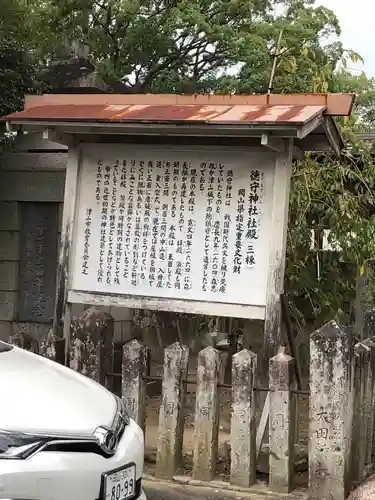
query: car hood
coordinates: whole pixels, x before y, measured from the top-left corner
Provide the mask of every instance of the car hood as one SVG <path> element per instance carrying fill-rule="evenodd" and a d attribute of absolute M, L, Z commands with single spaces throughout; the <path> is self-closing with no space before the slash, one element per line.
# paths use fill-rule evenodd
<path fill-rule="evenodd" d="M 114 395 L 100 385 L 68 368 L 40 356 L 13 346 L 11 350 L 0 353 L 0 378 L 1 382 L 0 429 L 28 432 L 44 432 L 54 434 L 74 435 L 81 434 L 92 434 L 98 426 L 103 425 L 111 426 L 115 415 L 117 406 Z"/>

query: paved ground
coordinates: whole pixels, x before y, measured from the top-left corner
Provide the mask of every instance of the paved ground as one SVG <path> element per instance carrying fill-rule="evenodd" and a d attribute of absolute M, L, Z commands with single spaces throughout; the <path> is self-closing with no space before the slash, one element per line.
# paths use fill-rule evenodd
<path fill-rule="evenodd" d="M 231 491 L 218 488 L 195 486 L 177 484 L 172 482 L 157 481 L 145 479 L 143 483 L 148 500 L 238 500 L 307 500 L 306 492 L 296 491 L 289 495 L 267 494 L 265 490 L 261 488 L 256 492 L 252 493 L 248 492 Z"/>

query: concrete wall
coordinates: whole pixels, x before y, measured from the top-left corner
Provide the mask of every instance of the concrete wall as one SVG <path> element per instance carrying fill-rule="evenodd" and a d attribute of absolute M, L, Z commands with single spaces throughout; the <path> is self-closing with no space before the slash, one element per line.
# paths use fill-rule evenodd
<path fill-rule="evenodd" d="M 17 321 L 17 308 L 20 270 L 20 238 L 21 222 L 20 203 L 25 202 L 52 202 L 60 204 L 60 228 L 62 214 L 65 178 L 66 152 L 61 146 L 31 136 L 18 139 L 16 152 L 8 154 L 0 160 L 0 340 L 7 340 L 10 335 L 20 330 L 31 332 L 37 337 L 41 336 L 50 328 L 51 324 L 27 323 Z M 106 308 L 115 317 L 115 342 L 130 340 L 132 333 L 132 311 L 127 308 Z M 75 304 L 73 308 L 73 315 L 79 314 L 85 307 L 80 304 Z"/>

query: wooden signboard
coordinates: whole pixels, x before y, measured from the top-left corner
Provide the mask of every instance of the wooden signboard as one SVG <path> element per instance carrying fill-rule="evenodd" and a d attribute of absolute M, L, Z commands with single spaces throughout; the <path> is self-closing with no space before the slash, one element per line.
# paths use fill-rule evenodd
<path fill-rule="evenodd" d="M 69 301 L 128 306 L 264 319 L 267 294 L 267 283 L 272 235 L 273 195 L 276 162 L 274 153 L 259 153 L 233 148 L 214 149 L 143 146 L 93 144 L 82 146 L 73 243 L 73 264 Z"/>

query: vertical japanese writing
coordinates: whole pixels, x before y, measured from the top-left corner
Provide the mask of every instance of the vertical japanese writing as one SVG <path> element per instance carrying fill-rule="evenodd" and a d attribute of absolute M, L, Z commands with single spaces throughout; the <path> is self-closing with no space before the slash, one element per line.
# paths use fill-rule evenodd
<path fill-rule="evenodd" d="M 152 287 L 155 281 L 156 265 L 156 250 L 158 239 L 157 240 L 158 230 L 158 218 L 154 217 L 152 221 L 152 234 L 150 252 L 150 257 L 149 280 L 149 285 Z"/>
<path fill-rule="evenodd" d="M 233 265 L 233 274 L 241 274 L 242 262 L 242 244 L 244 229 L 244 213 L 245 193 L 245 189 L 239 189 L 238 192 L 237 206 L 236 223 L 236 237 L 234 258 Z"/>
<path fill-rule="evenodd" d="M 120 199 L 118 207 L 118 216 L 117 229 L 116 252 L 116 263 L 114 283 L 118 285 L 122 284 L 120 280 L 121 270 L 121 266 L 123 250 L 123 244 L 125 221 L 125 195 L 120 194 Z"/>
<path fill-rule="evenodd" d="M 188 201 L 188 209 L 191 214 L 194 214 L 195 212 L 196 198 L 196 194 L 197 170 L 191 167 L 190 172 L 190 189 Z"/>
<path fill-rule="evenodd" d="M 127 187 L 127 173 L 128 175 L 127 166 L 127 160 L 123 160 L 122 162 L 120 180 L 120 187 L 126 189 Z"/>
<path fill-rule="evenodd" d="M 40 202 L 23 202 L 20 207 L 20 269 L 23 270 L 19 278 L 18 313 L 20 321 L 49 322 L 53 312 L 54 305 L 55 277 L 58 231 L 59 210 L 58 205 Z M 80 234 L 82 247 L 78 254 L 77 271 L 80 280 L 86 280 L 87 276 L 93 277 L 96 282 L 96 268 L 93 276 L 92 274 L 94 257 L 97 258 L 98 252 L 98 241 L 94 241 L 86 229 L 89 228 L 93 234 L 93 228 L 90 223 L 101 226 L 97 218 L 100 214 L 95 199 L 95 182 L 89 203 L 85 205 L 80 215 L 82 222 Z M 88 272 L 86 268 L 87 255 L 89 255 L 88 262 Z M 89 245 L 87 245 L 87 235 L 89 239 Z M 96 175 L 96 169 L 92 174 Z"/>
<path fill-rule="evenodd" d="M 182 269 L 182 263 L 181 261 L 177 261 L 176 263 L 175 276 L 175 284 L 174 286 L 176 290 L 180 290 L 181 288 Z"/>
<path fill-rule="evenodd" d="M 95 195 L 97 203 L 98 204 L 100 204 L 101 200 L 101 187 L 103 170 L 102 169 L 102 161 L 99 159 L 97 162 L 96 184 L 96 188 Z"/>
<path fill-rule="evenodd" d="M 200 166 L 200 177 L 199 181 L 200 185 L 200 191 L 203 192 L 205 188 L 205 182 L 206 182 L 205 178 L 205 174 L 207 166 L 206 163 L 201 163 Z"/>
<path fill-rule="evenodd" d="M 208 178 L 207 197 L 207 201 L 205 219 L 205 229 L 204 246 L 203 265 L 203 269 L 202 290 L 206 292 L 209 288 L 208 286 L 209 280 L 209 266 L 211 255 L 210 256 L 211 244 L 211 234 L 213 222 L 213 213 L 214 191 L 214 184 L 215 180 L 214 176 L 215 168 L 215 164 L 210 163 L 208 169 Z"/>
<path fill-rule="evenodd" d="M 254 245 L 255 241 L 259 238 L 259 206 L 260 174 L 259 170 L 251 170 L 250 175 L 250 188 L 248 198 L 248 212 L 247 227 L 246 238 L 248 241 L 246 252 L 246 257 L 245 262 L 248 267 L 253 267 L 256 265 L 256 261 Z"/>
<path fill-rule="evenodd" d="M 158 257 L 160 261 L 167 261 L 167 227 L 168 209 L 169 207 L 167 202 L 162 203 L 161 212 L 160 236 L 159 245 L 159 253 Z M 163 192 L 163 198 L 168 200 L 169 195 L 170 191 L 170 179 L 171 163 L 168 161 L 164 161 Z M 165 277 L 165 268 L 159 267 L 158 277 L 158 281 L 157 286 L 161 288 L 164 287 Z"/>
<path fill-rule="evenodd" d="M 173 163 L 173 183 L 172 192 L 171 215 L 170 213 L 172 219 L 175 219 L 177 215 L 177 203 L 178 187 L 178 183 L 180 172 L 180 165 L 178 161 Z M 169 226 L 168 235 L 168 249 L 173 251 L 176 244 L 176 225 L 173 220 L 173 223 Z M 168 276 L 171 275 L 172 271 L 169 271 L 170 269 L 172 260 L 170 258 L 172 254 L 169 254 L 168 258 Z M 168 289 L 172 287 L 171 281 L 168 277 L 167 285 Z"/>
<path fill-rule="evenodd" d="M 225 214 L 224 217 L 223 231 L 222 242 L 222 252 L 221 263 L 220 272 L 221 270 L 220 279 L 220 287 L 219 289 L 220 293 L 225 293 L 227 289 L 227 284 L 228 262 L 229 235 L 230 226 L 231 222 L 231 218 L 230 214 Z"/>
<path fill-rule="evenodd" d="M 38 317 L 42 317 L 46 306 L 46 299 L 43 291 L 45 283 L 45 269 L 44 265 L 45 257 L 45 228 L 42 224 L 36 226 L 35 231 L 35 290 L 33 295 L 34 303 L 32 309 L 32 315 Z"/>
<path fill-rule="evenodd" d="M 173 254 L 171 253 L 168 254 L 167 273 L 167 280 L 166 287 L 169 289 L 171 289 L 173 285 L 172 286 L 173 274 L 173 261 L 174 263 Z"/>
<path fill-rule="evenodd" d="M 233 170 L 228 170 L 227 173 L 226 185 L 225 202 L 226 207 L 230 207 L 231 206 L 232 194 L 233 184 L 232 186 L 233 180 Z"/>
<path fill-rule="evenodd" d="M 144 161 L 140 160 L 137 173 L 138 177 L 136 193 L 136 200 L 135 223 L 134 236 L 133 240 L 132 261 L 131 284 L 133 286 L 137 286 L 139 281 L 138 269 L 139 263 L 139 254 L 141 238 L 142 226 L 142 219 L 141 215 L 144 207 L 143 207 L 145 187 L 144 178 L 144 170 L 145 168 Z"/>
<path fill-rule="evenodd" d="M 152 220 L 152 235 L 150 253 L 149 283 L 151 287 L 155 283 L 157 270 L 156 265 L 158 242 L 159 229 L 160 211 L 161 198 L 162 180 L 162 176 L 160 175 L 162 164 L 159 160 L 156 163 L 156 176 L 153 203 L 154 212 L 154 216 Z"/>
<path fill-rule="evenodd" d="M 145 187 L 146 188 L 145 193 L 144 214 L 143 217 L 143 230 L 142 235 L 143 239 L 142 244 L 141 267 L 141 271 L 140 276 L 142 281 L 146 281 L 148 250 L 148 241 L 150 232 L 151 224 L 151 201 L 152 179 L 153 161 L 149 160 L 147 167 L 147 175 Z"/>
<path fill-rule="evenodd" d="M 221 243 L 221 233 L 222 231 L 220 218 L 215 220 L 213 231 L 213 243 L 212 266 L 211 293 L 220 291 L 220 253 L 222 252 Z M 224 172 L 224 164 L 220 164 L 216 166 L 217 173 L 216 188 L 216 194 L 214 206 L 214 212 L 216 217 L 221 214 L 223 188 Z M 211 178 L 210 183 L 211 185 Z"/>
<path fill-rule="evenodd" d="M 218 169 L 217 187 L 216 200 L 216 213 L 219 214 L 221 213 L 221 209 L 223 202 L 223 192 L 224 186 L 223 188 L 224 180 L 224 166 L 223 164 L 219 164 Z"/>
<path fill-rule="evenodd" d="M 185 200 L 187 196 L 187 189 L 188 169 L 188 165 L 185 161 L 182 166 L 181 188 L 180 197 L 180 207 L 179 226 L 180 232 L 182 232 L 184 228 L 185 218 Z"/>
<path fill-rule="evenodd" d="M 169 226 L 168 237 L 168 251 L 169 249 L 168 258 L 168 263 L 167 284 L 167 288 L 172 288 L 173 260 L 173 254 L 169 252 L 174 251 L 176 235 L 176 227 L 173 223 Z"/>
<path fill-rule="evenodd" d="M 178 189 L 178 185 L 180 173 L 180 164 L 177 160 L 173 165 L 173 176 L 172 181 L 173 179 L 172 194 L 171 215 L 172 219 L 176 218 L 177 212 L 177 203 Z"/>
<path fill-rule="evenodd" d="M 220 220 L 215 220 L 214 225 L 213 251 L 212 260 L 212 268 L 211 291 L 214 292 L 218 292 L 219 278 L 218 280 L 219 273 L 220 251 L 220 237 L 221 233 L 220 224 Z"/>
<path fill-rule="evenodd" d="M 185 258 L 184 281 L 184 290 L 190 290 L 192 286 L 191 272 L 192 270 L 192 254 L 193 238 L 195 230 L 195 223 L 193 219 L 189 218 L 188 220 L 186 240 L 185 247 Z"/>
<path fill-rule="evenodd" d="M 98 284 L 96 290 L 105 293 L 122 293 L 149 296 L 185 298 L 194 300 L 232 302 L 233 296 L 238 304 L 247 304 L 243 296 L 244 279 L 251 275 L 254 282 L 261 284 L 255 293 L 257 303 L 262 303 L 264 280 L 260 277 L 267 258 L 266 250 L 261 254 L 266 236 L 260 228 L 264 216 L 270 212 L 265 204 L 265 191 L 271 183 L 267 170 L 242 158 L 237 159 L 226 152 L 201 153 L 192 147 L 184 157 L 165 151 L 162 155 L 155 146 L 151 148 L 152 156 L 145 156 L 143 151 L 134 149 L 134 156 L 113 156 L 113 152 L 122 150 L 116 146 L 104 158 L 103 151 L 98 151 L 101 159 L 90 164 L 90 204 L 86 193 L 83 197 L 85 207 L 80 209 L 80 238 L 75 265 L 85 286 Z M 82 169 L 88 168 L 85 161 Z M 84 181 L 82 189 L 87 190 Z"/>
<path fill-rule="evenodd" d="M 103 181 L 103 192 L 101 208 L 101 221 L 100 242 L 99 261 L 99 265 L 97 273 L 97 282 L 101 284 L 104 280 L 105 251 L 108 220 L 109 200 L 110 192 L 109 188 L 110 180 L 110 167 L 106 167 L 104 170 Z"/>
<path fill-rule="evenodd" d="M 109 226 L 108 245 L 107 260 L 106 281 L 109 286 L 112 282 L 112 268 L 114 253 L 114 239 L 116 228 L 117 195 L 118 173 L 118 167 L 119 161 L 117 160 L 115 164 L 112 168 L 106 166 L 106 170 L 105 179 L 108 172 L 108 179 L 110 182 L 110 174 L 112 170 L 112 177 L 111 200 L 110 207 Z"/>
<path fill-rule="evenodd" d="M 84 250 L 82 258 L 81 274 L 88 276 L 88 267 L 90 256 L 90 239 L 91 235 L 92 213 L 92 208 L 86 209 L 85 223 L 84 246 Z"/>
<path fill-rule="evenodd" d="M 161 217 L 160 232 L 160 241 L 159 254 L 159 258 L 161 261 L 165 261 L 166 259 L 167 243 L 167 226 L 168 208 L 168 204 L 163 202 L 162 207 Z"/>
<path fill-rule="evenodd" d="M 171 164 L 168 160 L 167 162 L 165 162 L 164 181 L 163 197 L 169 197 L 170 191 L 170 180 Z"/>
<path fill-rule="evenodd" d="M 124 265 L 123 276 L 125 280 L 129 280 L 129 270 L 131 255 L 130 246 L 131 248 L 132 223 L 134 211 L 134 199 L 135 183 L 136 179 L 135 175 L 136 169 L 136 164 L 135 160 L 131 160 L 130 164 L 129 181 L 128 197 L 126 219 L 126 228 L 124 246 Z"/>

